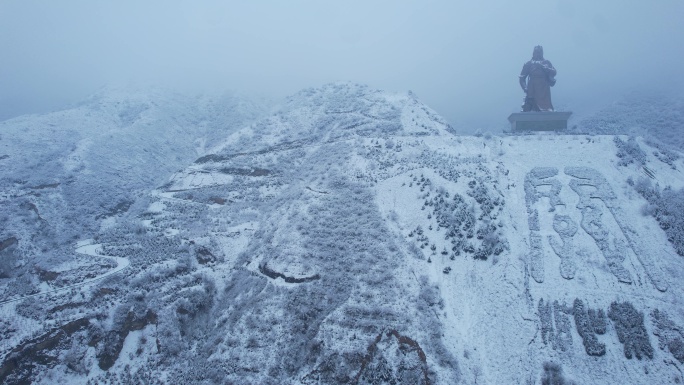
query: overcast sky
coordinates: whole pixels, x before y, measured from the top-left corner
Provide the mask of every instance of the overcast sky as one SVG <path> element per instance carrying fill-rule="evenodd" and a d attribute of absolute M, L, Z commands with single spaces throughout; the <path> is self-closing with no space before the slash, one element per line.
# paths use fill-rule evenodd
<path fill-rule="evenodd" d="M 458 127 L 491 129 L 504 126 L 509 113 L 518 110 L 523 96 L 516 77 L 538 43 L 544 46 L 546 56 L 558 70 L 557 83 L 552 91 L 555 108 L 584 111 L 610 102 L 626 91 L 652 84 L 660 88 L 681 89 L 684 84 L 684 0 L 507 0 L 487 1 L 429 0 L 314 0 L 188 1 L 152 0 L 70 1 L 0 0 L 0 119 L 25 112 L 42 112 L 81 99 L 107 84 L 134 83 L 154 84 L 196 91 L 223 89 L 281 97 L 306 87 L 347 80 L 391 91 L 413 90 L 419 98 Z"/>

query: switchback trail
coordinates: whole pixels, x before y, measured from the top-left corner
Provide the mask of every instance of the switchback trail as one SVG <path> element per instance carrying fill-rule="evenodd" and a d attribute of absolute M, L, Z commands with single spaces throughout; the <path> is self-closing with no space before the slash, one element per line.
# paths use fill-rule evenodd
<path fill-rule="evenodd" d="M 101 245 L 81 242 L 80 241 L 75 251 L 80 254 L 98 257 L 102 257 L 114 259 L 117 263 L 116 267 L 100 275 L 93 278 L 87 279 L 78 283 L 58 288 L 39 292 L 15 298 L 12 298 L 0 301 L 0 305 L 18 301 L 31 297 L 63 291 L 78 287 L 82 287 L 88 285 L 124 270 L 126 268 L 130 265 L 130 261 L 126 258 L 103 255 L 98 253 Z"/>

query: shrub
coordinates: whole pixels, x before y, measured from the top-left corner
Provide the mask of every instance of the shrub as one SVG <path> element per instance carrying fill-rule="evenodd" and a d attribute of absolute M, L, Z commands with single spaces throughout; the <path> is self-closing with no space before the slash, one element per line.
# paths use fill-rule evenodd
<path fill-rule="evenodd" d="M 657 336 L 659 341 L 659 348 L 663 350 L 667 349 L 680 363 L 684 363 L 684 334 L 681 327 L 673 322 L 669 317 L 666 312 L 656 309 L 651 312 L 651 315 L 655 329 L 652 333 Z"/>
<path fill-rule="evenodd" d="M 684 256 L 684 189 L 678 190 L 673 190 L 668 187 L 661 191 L 658 185 L 653 186 L 649 178 L 640 177 L 634 185 L 635 190 L 646 199 L 648 203 L 642 208 L 641 213 L 645 215 L 651 215 L 657 220 L 660 226 L 665 232 L 669 240 L 679 255 Z"/>
<path fill-rule="evenodd" d="M 634 137 L 630 137 L 626 142 L 621 139 L 617 136 L 614 137 L 614 142 L 617 148 L 617 157 L 621 159 L 618 163 L 619 166 L 626 166 L 630 164 L 635 163 L 643 166 L 646 162 L 646 156 L 645 152 L 641 149 L 639 145 L 636 141 Z"/>
<path fill-rule="evenodd" d="M 582 338 L 586 353 L 593 356 L 602 356 L 606 353 L 605 346 L 606 345 L 599 342 L 596 336 L 597 330 L 605 332 L 605 325 L 600 325 L 600 317 L 596 316 L 597 313 L 592 311 L 589 314 L 585 309 L 584 304 L 580 299 L 575 299 L 573 306 L 573 313 L 577 330 L 579 334 Z"/>
<path fill-rule="evenodd" d="M 624 303 L 612 302 L 607 316 L 613 321 L 619 340 L 624 346 L 624 354 L 626 358 L 631 359 L 635 354 L 638 359 L 641 359 L 643 355 L 651 359 L 653 358 L 653 349 L 650 343 L 647 332 L 644 325 L 644 318 L 643 313 L 639 313 L 630 302 L 622 302 Z"/>

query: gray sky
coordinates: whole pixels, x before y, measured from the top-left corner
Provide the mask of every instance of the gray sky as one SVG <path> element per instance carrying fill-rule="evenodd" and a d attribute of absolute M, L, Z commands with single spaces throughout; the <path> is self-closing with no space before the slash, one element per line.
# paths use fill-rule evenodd
<path fill-rule="evenodd" d="M 495 130 L 505 126 L 508 114 L 518 109 L 523 97 L 516 77 L 538 43 L 545 47 L 545 56 L 558 69 L 557 84 L 552 91 L 555 108 L 572 109 L 580 113 L 616 100 L 622 93 L 651 84 L 667 89 L 682 89 L 684 82 L 684 0 L 548 0 L 544 1 L 370 0 L 325 1 L 321 0 L 185 1 L 160 0 L 74 1 L 0 0 L 0 119 L 26 112 L 42 112 L 80 99 L 109 83 L 136 83 L 155 84 L 194 91 L 224 89 L 282 97 L 306 87 L 348 80 L 391 91 L 412 90 L 425 102 L 459 128 Z"/>

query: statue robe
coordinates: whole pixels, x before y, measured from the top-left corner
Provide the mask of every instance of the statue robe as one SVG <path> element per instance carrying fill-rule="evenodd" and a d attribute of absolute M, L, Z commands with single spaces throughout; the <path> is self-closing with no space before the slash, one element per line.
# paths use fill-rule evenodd
<path fill-rule="evenodd" d="M 556 74 L 556 70 L 548 60 L 531 60 L 524 64 L 520 75 L 520 79 L 527 80 L 526 88 L 527 90 L 525 103 L 523 106 L 523 111 L 553 111 L 554 109 L 551 100 L 551 91 L 550 93 L 551 82 L 555 82 L 553 79 Z"/>

